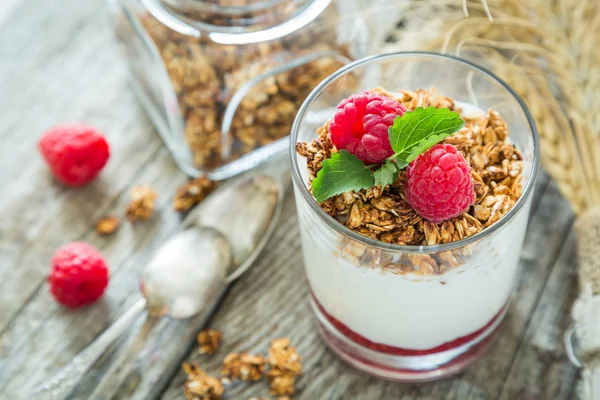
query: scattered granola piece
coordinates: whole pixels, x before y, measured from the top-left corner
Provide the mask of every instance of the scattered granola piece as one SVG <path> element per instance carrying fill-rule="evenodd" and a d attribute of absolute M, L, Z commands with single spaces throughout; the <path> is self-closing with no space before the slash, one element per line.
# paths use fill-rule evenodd
<path fill-rule="evenodd" d="M 212 181 L 205 177 L 201 177 L 196 179 L 192 180 L 178 188 L 173 201 L 173 206 L 176 211 L 181 212 L 186 212 L 204 199 L 218 184 L 216 181 Z"/>
<path fill-rule="evenodd" d="M 182 366 L 184 370 L 188 375 L 188 379 L 184 386 L 184 395 L 187 400 L 220 400 L 224 390 L 223 386 L 219 379 L 208 375 L 196 364 L 192 364 L 184 363 Z"/>
<path fill-rule="evenodd" d="M 256 381 L 260 380 L 265 371 L 266 363 L 265 358 L 259 355 L 253 355 L 246 353 L 231 353 L 224 359 L 221 371 L 221 375 L 225 378 L 233 380 Z"/>
<path fill-rule="evenodd" d="M 222 338 L 222 333 L 211 329 L 201 331 L 198 335 L 197 339 L 199 347 L 199 354 L 214 354 L 220 345 Z"/>
<path fill-rule="evenodd" d="M 146 221 L 153 213 L 155 208 L 156 194 L 154 190 L 148 186 L 139 185 L 141 186 L 134 186 L 131 190 L 131 199 L 126 211 L 126 217 L 131 223 L 141 220 Z"/>
<path fill-rule="evenodd" d="M 119 228 L 120 224 L 120 219 L 116 216 L 112 215 L 104 217 L 97 221 L 96 228 L 96 232 L 100 235 L 110 235 L 114 233 Z"/>
<path fill-rule="evenodd" d="M 289 338 L 281 338 L 279 339 L 274 339 L 271 343 L 269 350 L 269 356 L 268 360 L 271 367 L 275 367 L 296 375 L 300 374 L 302 369 L 301 358 L 294 347 L 291 344 Z"/>
<path fill-rule="evenodd" d="M 295 375 L 288 374 L 281 370 L 276 368 L 270 370 L 267 375 L 269 381 L 271 394 L 276 395 L 293 395 L 295 390 L 294 388 L 295 380 Z"/>
<path fill-rule="evenodd" d="M 294 394 L 294 389 L 295 377 L 300 374 L 302 369 L 301 358 L 294 347 L 292 347 L 289 338 L 280 338 L 272 341 L 269 351 L 268 361 L 271 368 L 267 374 L 272 395 L 281 395 L 290 396 Z"/>

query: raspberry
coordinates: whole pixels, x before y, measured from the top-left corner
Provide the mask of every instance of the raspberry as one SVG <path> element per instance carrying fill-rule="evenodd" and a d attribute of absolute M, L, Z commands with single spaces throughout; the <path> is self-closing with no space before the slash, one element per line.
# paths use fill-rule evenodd
<path fill-rule="evenodd" d="M 83 242 L 74 242 L 61 247 L 55 251 L 51 263 L 52 268 L 49 279 L 51 295 L 61 304 L 71 308 L 80 307 L 94 302 L 100 298 L 104 292 L 108 283 L 108 269 L 105 261 L 100 253 L 92 246 Z"/>
<path fill-rule="evenodd" d="M 377 164 L 394 154 L 389 141 L 388 129 L 393 123 L 396 116 L 401 116 L 406 112 L 406 108 L 400 103 L 394 99 L 370 92 L 366 92 L 350 96 L 339 104 L 336 112 L 329 126 L 330 138 L 338 150 L 345 149 L 367 164 Z"/>
<path fill-rule="evenodd" d="M 92 127 L 81 125 L 71 125 L 69 126 L 57 126 L 49 130 L 43 135 L 38 144 L 39 150 L 56 178 L 60 181 L 71 186 L 82 186 L 94 179 L 105 165 L 109 157 L 109 146 L 101 132 Z"/>
<path fill-rule="evenodd" d="M 463 156 L 452 144 L 437 144 L 419 156 L 410 164 L 407 170 L 406 200 L 420 216 L 432 222 L 437 223 L 456 217 L 466 210 L 474 202 L 475 196 L 473 184 L 470 173 L 471 169 Z"/>

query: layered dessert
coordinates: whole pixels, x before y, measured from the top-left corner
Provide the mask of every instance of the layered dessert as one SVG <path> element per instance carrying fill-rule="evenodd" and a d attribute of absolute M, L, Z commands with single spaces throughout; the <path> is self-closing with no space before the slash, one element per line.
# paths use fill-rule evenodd
<path fill-rule="evenodd" d="M 432 379 L 460 369 L 484 347 L 505 313 L 513 290 L 519 257 L 527 222 L 527 211 L 511 215 L 510 224 L 496 228 L 522 196 L 523 157 L 511 140 L 507 124 L 498 112 L 455 101 L 432 90 L 390 92 L 380 87 L 345 98 L 314 135 L 314 140 L 296 143 L 305 185 L 314 198 L 313 205 L 297 199 L 303 252 L 313 307 L 326 341 L 343 357 L 363 370 L 391 379 L 404 380 Z M 312 210 L 317 203 L 320 210 Z"/>

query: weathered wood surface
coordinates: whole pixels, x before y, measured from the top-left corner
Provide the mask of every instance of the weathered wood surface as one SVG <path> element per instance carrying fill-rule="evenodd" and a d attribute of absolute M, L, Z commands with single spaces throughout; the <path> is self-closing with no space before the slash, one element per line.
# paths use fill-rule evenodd
<path fill-rule="evenodd" d="M 178 229 L 180 218 L 170 207 L 171 194 L 185 178 L 177 168 L 135 100 L 127 84 L 126 70 L 115 45 L 109 16 L 103 1 L 53 0 L 9 0 L 0 14 L 0 241 L 0 399 L 30 399 L 29 388 L 67 362 L 122 313 L 124 307 L 137 295 L 139 269 L 148 260 L 153 248 Z M 288 194 L 281 221 L 267 249 L 253 268 L 230 288 L 209 324 L 225 334 L 224 346 L 213 356 L 199 356 L 194 348 L 187 357 L 202 364 L 210 372 L 217 372 L 222 358 L 230 351 L 265 352 L 271 339 L 289 335 L 304 358 L 304 375 L 299 379 L 296 399 L 574 399 L 578 371 L 566 361 L 561 336 L 568 323 L 569 306 L 575 295 L 574 237 L 571 232 L 573 213 L 544 174 L 540 179 L 522 257 L 518 290 L 499 338 L 488 354 L 459 376 L 433 384 L 415 385 L 388 383 L 355 372 L 330 353 L 320 341 L 313 326 L 304 281 L 293 200 Z M 41 131 L 56 123 L 80 121 L 96 125 L 107 133 L 114 152 L 102 178 L 82 190 L 69 190 L 51 181 L 34 147 Z M 111 265 L 111 284 L 103 301 L 75 313 L 58 307 L 50 297 L 45 282 L 50 255 L 55 248 L 71 240 L 86 240 L 100 249 Z M 122 214 L 132 184 L 151 184 L 159 193 L 159 209 L 154 219 L 134 227 L 125 224 L 115 236 L 101 239 L 93 231 L 95 220 L 109 213 Z M 156 387 L 154 394 L 168 400 L 182 399 L 183 374 L 178 368 L 164 372 L 171 384 Z M 228 389 L 227 399 L 242 399 L 269 395 L 265 381 L 251 385 L 239 384 Z M 78 398 L 87 398 L 113 358 L 107 357 L 83 383 Z M 114 398 L 129 398 L 137 382 L 127 382 L 127 389 L 118 389 Z"/>

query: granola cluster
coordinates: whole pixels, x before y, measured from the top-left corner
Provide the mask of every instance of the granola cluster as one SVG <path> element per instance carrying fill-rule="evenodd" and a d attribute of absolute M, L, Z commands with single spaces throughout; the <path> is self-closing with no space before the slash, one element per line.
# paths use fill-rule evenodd
<path fill-rule="evenodd" d="M 521 154 L 509 140 L 507 124 L 495 110 L 489 110 L 480 116 L 462 115 L 466 123 L 464 128 L 442 142 L 454 145 L 464 156 L 470 166 L 476 197 L 474 205 L 457 217 L 441 223 L 434 223 L 422 219 L 404 199 L 406 175 L 402 170 L 397 181 L 383 188 L 376 186 L 371 189 L 345 193 L 333 197 L 321 203 L 321 208 L 351 229 L 362 235 L 384 242 L 405 245 L 432 245 L 452 242 L 474 235 L 498 221 L 515 203 L 522 193 L 521 175 L 523 162 Z M 420 107 L 448 108 L 461 114 L 461 110 L 452 99 L 438 94 L 435 90 L 400 91 L 397 95 L 378 88 L 372 91 L 397 99 L 410 110 Z M 336 151 L 328 136 L 328 122 L 319 129 L 317 139 L 309 143 L 297 142 L 296 151 L 306 159 L 311 181 L 322 167 L 322 162 Z M 412 262 L 419 265 L 422 273 L 440 273 L 440 265 L 446 267 L 459 264 L 449 252 L 446 260 L 435 260 L 427 255 L 418 255 L 424 259 Z M 414 272 L 411 265 L 406 272 Z"/>
<path fill-rule="evenodd" d="M 155 191 L 149 186 L 140 185 L 138 186 L 134 186 L 131 190 L 131 195 L 130 202 L 127 207 L 125 213 L 127 219 L 133 223 L 141 220 L 142 221 L 149 219 L 154 212 L 157 195 Z"/>
<path fill-rule="evenodd" d="M 204 176 L 190 181 L 178 188 L 175 194 L 173 202 L 173 208 L 179 212 L 186 212 L 199 203 L 218 186 L 218 182 L 210 180 Z"/>
<path fill-rule="evenodd" d="M 302 369 L 301 358 L 294 347 L 292 347 L 289 338 L 276 339 L 272 341 L 269 350 L 268 360 L 270 369 L 267 375 L 270 385 L 271 394 L 276 395 L 290 396 L 294 394 L 294 390 L 295 377 L 300 374 Z"/>
<path fill-rule="evenodd" d="M 263 356 L 244 353 L 231 353 L 224 359 L 221 371 L 221 376 L 230 380 L 256 381 L 260 380 L 264 373 L 266 366 L 266 361 Z"/>
<path fill-rule="evenodd" d="M 151 187 L 144 185 L 139 185 L 132 187 L 130 194 L 130 200 L 125 209 L 125 216 L 129 222 L 134 223 L 147 220 L 151 217 L 155 210 L 157 194 Z M 114 234 L 119 228 L 121 224 L 121 218 L 114 215 L 108 215 L 99 219 L 96 223 L 95 230 L 98 235 L 107 236 Z"/>
<path fill-rule="evenodd" d="M 106 236 L 110 235 L 116 232 L 120 225 L 120 220 L 117 216 L 112 215 L 101 218 L 97 221 L 95 230 L 99 235 Z"/>
<path fill-rule="evenodd" d="M 208 329 L 200 332 L 197 337 L 197 341 L 199 346 L 199 354 L 214 354 L 220 345 L 222 338 L 222 333 L 212 329 Z"/>
<path fill-rule="evenodd" d="M 184 389 L 184 395 L 187 400 L 220 400 L 223 394 L 224 388 L 220 380 L 209 375 L 196 364 L 183 363 L 183 368 L 188 376 L 188 380 L 185 382 Z"/>
<path fill-rule="evenodd" d="M 266 374 L 269 384 L 271 394 L 277 396 L 277 400 L 290 400 L 295 391 L 294 385 L 296 377 L 302 373 L 301 357 L 293 346 L 288 338 L 282 338 L 271 341 L 267 357 L 246 353 L 231 353 L 224 358 L 220 373 L 221 380 L 208 375 L 196 364 L 183 363 L 183 368 L 189 377 L 184 386 L 184 392 L 186 400 L 220 400 L 224 390 L 224 385 L 228 385 L 235 381 L 240 381 L 254 382 L 258 381 Z M 213 354 L 219 346 L 222 336 L 220 332 L 211 329 L 200 332 L 198 339 L 201 354 Z"/>
<path fill-rule="evenodd" d="M 342 61 L 330 56 L 317 59 L 301 66 L 262 80 L 244 96 L 233 118 L 230 137 L 222 137 L 221 126 L 226 108 L 235 93 L 253 78 L 270 71 L 294 58 L 318 51 L 329 51 L 345 54 L 345 50 L 336 44 L 336 32 L 313 32 L 309 29 L 283 38 L 266 42 L 246 44 L 242 46 L 216 44 L 205 35 L 198 38 L 185 36 L 171 30 L 149 15 L 142 17 L 142 23 L 157 46 L 173 85 L 185 123 L 185 134 L 192 151 L 195 164 L 200 167 L 213 168 L 288 134 L 296 111 L 310 91 L 326 77 L 343 65 Z M 202 22 L 210 24 L 220 24 L 218 17 L 203 15 Z M 223 143 L 231 144 L 231 153 L 228 159 L 223 158 Z"/>

